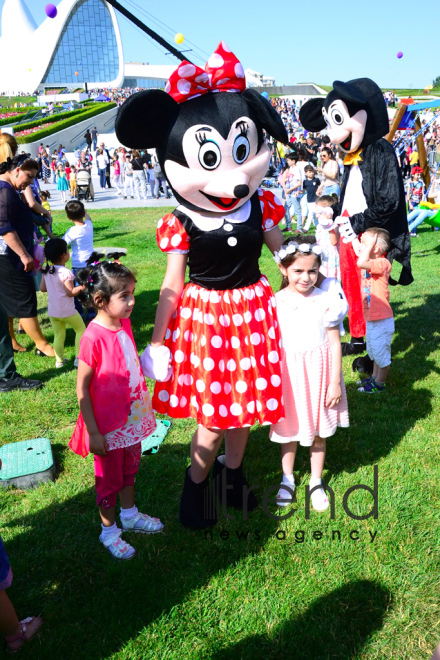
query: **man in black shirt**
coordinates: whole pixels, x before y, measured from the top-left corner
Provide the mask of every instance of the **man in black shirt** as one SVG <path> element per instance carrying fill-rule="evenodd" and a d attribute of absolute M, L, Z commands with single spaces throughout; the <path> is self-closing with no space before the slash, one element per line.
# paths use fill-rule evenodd
<path fill-rule="evenodd" d="M 311 136 L 307 136 L 306 142 L 304 146 L 306 152 L 307 158 L 315 167 L 317 164 L 317 149 Z"/>

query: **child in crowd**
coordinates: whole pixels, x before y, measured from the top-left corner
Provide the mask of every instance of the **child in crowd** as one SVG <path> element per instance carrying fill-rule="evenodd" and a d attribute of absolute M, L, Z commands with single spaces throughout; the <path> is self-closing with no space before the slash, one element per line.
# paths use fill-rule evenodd
<path fill-rule="evenodd" d="M 316 241 L 322 249 L 320 272 L 326 277 L 336 278 L 340 282 L 340 265 L 338 247 L 338 230 L 333 221 L 333 211 L 332 207 L 337 200 L 337 196 L 329 195 L 323 195 L 316 199 L 315 214 L 317 220 L 316 233 Z"/>
<path fill-rule="evenodd" d="M 65 209 L 68 219 L 72 221 L 73 225 L 65 234 L 63 237 L 67 244 L 72 246 L 72 272 L 76 275 L 77 270 L 86 266 L 87 262 L 93 251 L 93 224 L 88 214 L 86 214 L 84 205 L 81 201 L 75 200 L 70 200 L 66 205 Z M 84 317 L 84 311 L 79 301 L 75 297 L 75 309 Z"/>
<path fill-rule="evenodd" d="M 358 267 L 362 269 L 361 281 L 364 317 L 366 321 L 366 342 L 368 355 L 374 362 L 373 372 L 372 376 L 359 382 L 358 391 L 368 393 L 378 393 L 386 390 L 385 382 L 391 362 L 391 344 L 394 331 L 394 323 L 393 312 L 389 302 L 389 296 L 388 283 L 391 270 L 391 264 L 384 256 L 391 246 L 390 234 L 382 228 L 369 228 L 362 234 L 360 254 L 357 263 Z"/>
<path fill-rule="evenodd" d="M 127 153 L 123 167 L 124 167 L 124 199 L 128 198 L 127 197 L 128 188 L 130 188 L 131 195 L 131 199 L 134 199 L 133 174 L 133 169 L 131 161 L 131 155 Z"/>
<path fill-rule="evenodd" d="M 113 158 L 113 174 L 112 183 L 118 189 L 117 195 L 122 195 L 122 187 L 120 186 L 121 178 L 121 164 L 118 157 L 118 155 L 115 151 Z"/>
<path fill-rule="evenodd" d="M 61 193 L 61 199 L 62 203 L 66 203 L 67 192 L 69 187 L 65 170 L 62 163 L 59 163 L 57 167 L 57 188 Z"/>
<path fill-rule="evenodd" d="M 320 180 L 315 175 L 315 168 L 309 164 L 305 166 L 304 171 L 305 177 L 303 183 L 303 189 L 306 194 L 302 197 L 301 202 L 302 214 L 304 220 L 305 218 L 303 229 L 306 233 L 310 227 L 312 222 L 315 224 L 315 216 L 314 214 L 317 194 L 317 190 L 320 185 Z"/>
<path fill-rule="evenodd" d="M 161 531 L 164 527 L 160 520 L 138 512 L 134 502 L 134 484 L 141 457 L 141 441 L 155 430 L 156 424 L 149 395 L 141 368 L 129 318 L 133 309 L 135 281 L 134 275 L 124 266 L 117 263 L 102 262 L 78 272 L 78 279 L 85 287 L 84 302 L 91 304 L 97 309 L 97 316 L 89 325 L 81 341 L 77 385 L 80 413 L 75 430 L 69 445 L 73 451 L 84 456 L 90 451 L 94 454 L 95 484 L 102 525 L 101 542 L 114 558 L 129 560 L 136 554 L 134 548 L 120 539 L 123 531 L 153 533 Z M 115 520 L 116 497 L 119 493 L 121 504 L 121 529 L 117 527 Z"/>
<path fill-rule="evenodd" d="M 271 426 L 270 440 L 281 444 L 283 479 L 276 499 L 280 506 L 286 506 L 292 502 L 295 485 L 293 471 L 298 443 L 310 447 L 311 475 L 309 484 L 313 509 L 320 511 L 327 509 L 329 504 L 321 480 L 325 457 L 326 439 L 334 434 L 338 426 L 349 427 L 347 400 L 342 372 L 341 346 L 338 326 L 326 327 L 332 317 L 338 316 L 337 304 L 331 294 L 316 287 L 321 263 L 321 249 L 312 236 L 301 236 L 294 240 L 287 239 L 275 257 L 282 274 L 281 290 L 276 294 L 277 313 L 283 342 L 282 359 L 282 384 L 286 418 Z"/>
<path fill-rule="evenodd" d="M 411 173 L 411 179 L 407 186 L 407 198 L 408 208 L 410 213 L 415 210 L 422 200 L 425 194 L 425 186 L 422 177 L 423 172 L 422 168 L 417 166 L 412 168 Z M 417 235 L 415 231 L 411 231 L 410 236 L 416 236 Z"/>
<path fill-rule="evenodd" d="M 11 586 L 13 577 L 12 572 L 4 546 L 0 536 L 0 631 L 5 636 L 6 646 L 9 652 L 13 653 L 17 652 L 20 648 L 34 637 L 42 625 L 43 621 L 41 617 L 29 617 L 19 621 L 13 605 L 5 591 Z M 2 464 L 0 459 L 0 469 Z"/>
<path fill-rule="evenodd" d="M 54 265 L 42 268 L 43 275 L 40 286 L 40 291 L 48 293 L 48 315 L 54 331 L 54 348 L 56 359 L 56 368 L 62 368 L 69 361 L 64 356 L 64 345 L 67 325 L 73 328 L 75 332 L 75 355 L 74 366 L 78 367 L 78 360 L 80 340 L 85 330 L 84 322 L 80 314 L 76 311 L 73 298 L 84 290 L 84 286 L 74 286 L 74 273 L 65 266 L 70 257 L 66 241 L 60 238 L 54 238 L 46 242 L 44 249 L 46 261 Z"/>
<path fill-rule="evenodd" d="M 71 168 L 69 162 L 66 160 L 65 159 L 64 166 L 66 175 L 69 186 L 70 184 L 70 180 Z"/>
<path fill-rule="evenodd" d="M 56 155 L 53 155 L 52 158 L 51 167 L 53 175 L 53 183 L 56 184 L 57 182 L 57 178 L 56 180 L 57 174 L 57 159 Z"/>
<path fill-rule="evenodd" d="M 76 174 L 76 167 L 72 165 L 70 169 L 70 179 L 69 177 L 70 189 L 71 197 L 76 197 L 77 195 Z"/>
<path fill-rule="evenodd" d="M 41 204 L 46 210 L 50 212 L 50 204 L 47 199 L 50 199 L 50 192 L 41 190 L 40 193 Z"/>

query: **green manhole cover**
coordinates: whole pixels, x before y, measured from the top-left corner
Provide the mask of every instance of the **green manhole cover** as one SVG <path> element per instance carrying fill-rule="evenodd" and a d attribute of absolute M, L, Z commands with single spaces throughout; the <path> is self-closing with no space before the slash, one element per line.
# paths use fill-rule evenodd
<path fill-rule="evenodd" d="M 25 476 L 45 472 L 54 468 L 54 462 L 51 445 L 48 438 L 34 438 L 36 439 L 27 440 L 14 443 L 10 443 L 0 447 L 0 458 L 2 462 L 2 467 L 0 471 L 0 482 L 8 482 L 15 483 L 15 480 Z"/>
<path fill-rule="evenodd" d="M 166 420 L 157 420 L 157 428 L 152 434 L 142 441 L 142 454 L 155 453 L 159 450 L 159 448 L 168 432 L 173 422 Z"/>

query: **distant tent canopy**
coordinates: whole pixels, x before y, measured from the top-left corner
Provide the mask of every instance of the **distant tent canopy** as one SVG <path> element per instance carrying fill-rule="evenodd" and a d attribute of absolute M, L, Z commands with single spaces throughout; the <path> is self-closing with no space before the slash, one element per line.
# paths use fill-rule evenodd
<path fill-rule="evenodd" d="M 102 102 L 106 102 L 110 101 L 110 98 L 104 95 L 105 94 L 100 94 L 99 96 L 94 99 L 94 101 Z"/>

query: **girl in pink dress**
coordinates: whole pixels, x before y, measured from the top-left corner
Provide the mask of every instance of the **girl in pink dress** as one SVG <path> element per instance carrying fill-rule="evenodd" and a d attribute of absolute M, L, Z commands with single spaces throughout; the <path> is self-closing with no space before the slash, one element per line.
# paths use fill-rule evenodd
<path fill-rule="evenodd" d="M 127 268 L 117 263 L 104 262 L 77 272 L 77 280 L 86 287 L 86 302 L 91 303 L 98 311 L 96 318 L 90 323 L 81 340 L 79 356 L 77 387 L 80 412 L 74 432 L 69 445 L 73 451 L 85 457 L 90 450 L 94 455 L 95 484 L 98 505 L 102 522 L 102 532 L 99 539 L 112 556 L 118 559 L 131 559 L 135 554 L 134 548 L 120 539 L 123 531 L 150 533 L 162 531 L 163 525 L 160 520 L 139 512 L 134 503 L 134 484 L 141 457 L 141 441 L 155 430 L 156 424 L 149 395 L 141 369 L 129 319 L 134 305 L 135 278 Z M 121 501 L 121 528 L 117 527 L 115 520 L 115 506 L 118 493 Z"/>
<path fill-rule="evenodd" d="M 278 319 L 282 338 L 282 386 L 285 410 L 285 418 L 271 426 L 270 439 L 281 444 L 283 479 L 277 497 L 278 506 L 286 506 L 293 501 L 294 482 L 293 469 L 298 444 L 310 447 L 311 467 L 311 478 L 309 483 L 312 505 L 315 510 L 324 511 L 329 505 L 321 480 L 326 448 L 326 439 L 334 434 L 338 426 L 349 427 L 347 401 L 342 372 L 339 326 L 326 327 L 326 319 L 332 317 L 335 303 L 328 293 L 316 287 L 321 263 L 321 248 L 314 241 L 313 236 L 302 236 L 295 241 L 288 239 L 275 256 L 283 277 L 281 289 L 276 295 Z"/>

